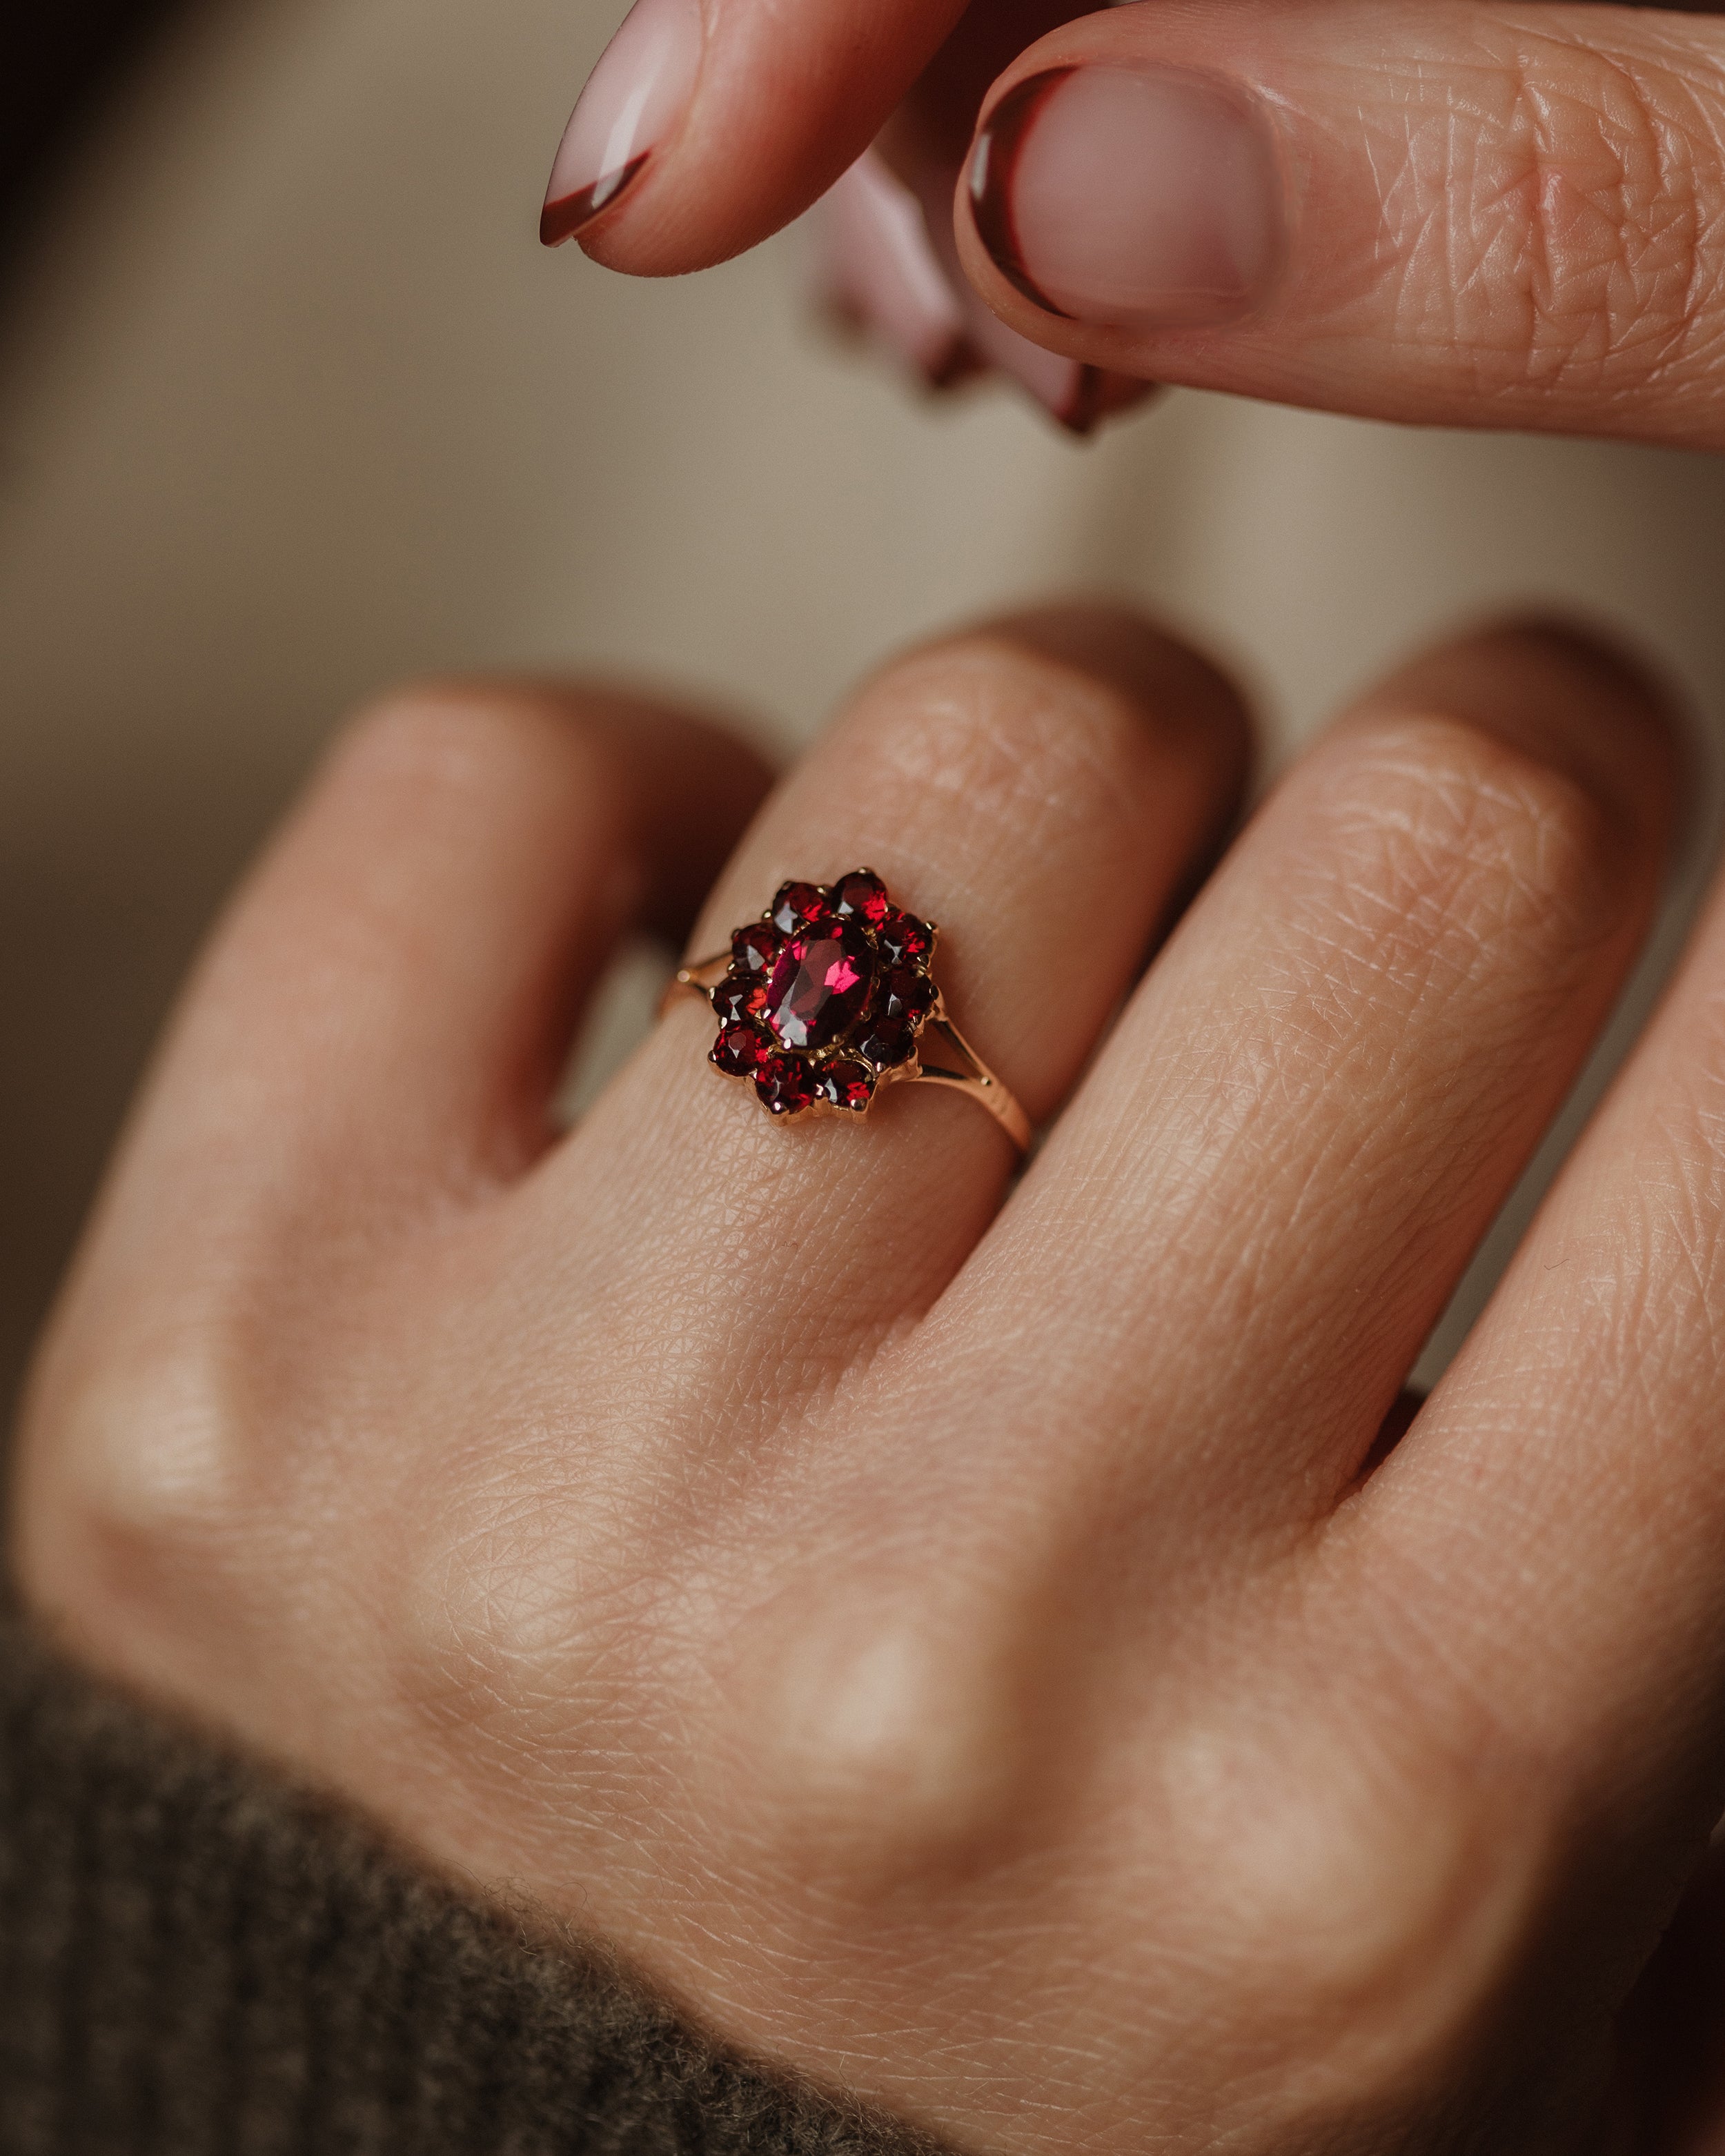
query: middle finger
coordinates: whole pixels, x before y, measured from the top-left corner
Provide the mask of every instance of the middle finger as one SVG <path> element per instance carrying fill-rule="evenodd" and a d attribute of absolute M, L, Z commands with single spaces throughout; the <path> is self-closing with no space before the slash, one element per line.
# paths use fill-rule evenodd
<path fill-rule="evenodd" d="M 1351 1480 L 1484 1229 L 1538 1142 L 1601 1024 L 1650 921 L 1671 829 L 1676 757 L 1656 699 L 1620 662 L 1559 631 L 1529 629 L 1486 634 L 1428 657 L 1379 687 L 1293 772 L 1245 835 L 1147 978 L 1014 1204 L 947 1298 L 946 1337 L 972 1343 L 955 1381 L 1001 1394 L 1000 1342 L 1011 1342 L 1009 1430 L 990 1430 L 990 1455 L 1001 1475 L 1070 1474 L 1083 1447 L 1156 1489 L 1158 1550 L 1220 1518 L 1230 1533 L 1300 1532 Z M 1055 1409 L 1067 1438 L 1057 1471 L 1035 1465 Z"/>

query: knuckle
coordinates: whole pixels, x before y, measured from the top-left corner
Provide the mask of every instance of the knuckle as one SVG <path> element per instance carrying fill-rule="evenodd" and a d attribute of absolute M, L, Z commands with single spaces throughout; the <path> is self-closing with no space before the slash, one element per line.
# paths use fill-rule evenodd
<path fill-rule="evenodd" d="M 1615 54 L 1507 23 L 1482 26 L 1479 68 L 1465 77 L 1466 107 L 1426 114 L 1407 134 L 1389 208 L 1398 231 L 1397 272 L 1411 306 L 1445 309 L 1442 332 L 1485 388 L 1572 392 L 1591 398 L 1711 362 L 1722 331 L 1717 302 L 1725 248 L 1719 212 L 1725 196 L 1725 157 L 1715 116 L 1725 84 L 1697 81 L 1694 69 L 1666 66 L 1656 52 Z"/>
<path fill-rule="evenodd" d="M 98 1364 L 64 1380 L 47 1369 L 21 1432 L 24 1467 L 20 1491 L 18 1564 L 23 1591 L 45 1613 L 66 1620 L 105 1659 L 124 1667 L 185 1629 L 189 1613 L 233 1576 L 240 1545 L 245 1541 L 244 1358 L 220 1337 L 201 1332 L 141 1338 L 119 1345 Z"/>
<path fill-rule="evenodd" d="M 967 1877 L 995 1866 L 1033 1823 L 1036 1760 L 1046 1753 L 1045 1704 L 1040 1702 L 1023 1609 L 973 1594 L 882 1595 L 878 1579 L 851 1594 L 825 1592 L 814 1612 L 800 1589 L 784 1594 L 753 1631 L 730 1683 L 747 1764 L 746 1809 L 771 1843 L 775 1868 L 823 1895 L 873 1897 L 914 1883 Z"/>
<path fill-rule="evenodd" d="M 626 1758 L 652 1718 L 646 1704 L 661 1676 L 662 1642 L 674 1633 L 675 1563 L 649 1537 L 618 1531 L 631 1509 L 628 1492 L 585 1481 L 578 1502 L 571 1502 L 553 1464 L 535 1451 L 500 1458 L 477 1485 L 461 1462 L 425 1480 L 398 1508 L 401 1559 L 393 1682 L 408 1709 L 433 1727 L 459 1727 L 466 1740 L 518 1762 L 524 1744 L 588 1781 L 602 1770 L 593 1763 Z M 627 1717 L 635 1717 L 633 1747 Z"/>
<path fill-rule="evenodd" d="M 1204 1881 L 1183 1912 L 1224 1985 L 1260 2000 L 1266 2082 L 1286 2107 L 1399 2088 L 1444 2061 L 1504 1977 L 1527 1937 L 1542 1872 L 1533 1831 L 1513 1830 L 1496 1817 L 1468 1766 L 1427 1745 L 1392 1759 L 1320 1716 L 1291 1732 L 1282 1715 L 1272 1744 L 1203 1728 L 1170 1750 L 1170 1811 L 1186 1876 Z"/>
<path fill-rule="evenodd" d="M 583 1604 L 577 1578 L 554 1543 L 547 1537 L 536 1502 L 525 1496 L 516 1502 L 501 1499 L 455 1531 L 428 1537 L 406 1595 L 399 1674 L 407 1697 L 434 1716 L 441 1702 L 459 1702 L 465 1718 L 528 1719 L 561 1693 L 575 1666 Z"/>
<path fill-rule="evenodd" d="M 1548 979 L 1554 965 L 1581 962 L 1622 925 L 1630 895 L 1619 865 L 1624 851 L 1609 816 L 1588 791 L 1561 772 L 1471 727 L 1448 719 L 1412 716 L 1376 724 L 1353 739 L 1331 796 L 1328 835 L 1359 922 L 1390 967 L 1442 968 L 1466 977 L 1526 957 Z"/>

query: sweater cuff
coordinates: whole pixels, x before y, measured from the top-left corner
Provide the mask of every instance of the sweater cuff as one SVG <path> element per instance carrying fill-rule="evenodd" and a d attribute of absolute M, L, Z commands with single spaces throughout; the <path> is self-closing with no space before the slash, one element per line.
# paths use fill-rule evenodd
<path fill-rule="evenodd" d="M 550 1948 L 496 1907 L 459 1898 L 353 1820 L 184 1731 L 64 1662 L 13 1620 L 0 1620 L 0 2146 L 8 2156 L 935 2156 L 935 2144 L 904 2126 L 718 2049 L 601 1956 Z"/>

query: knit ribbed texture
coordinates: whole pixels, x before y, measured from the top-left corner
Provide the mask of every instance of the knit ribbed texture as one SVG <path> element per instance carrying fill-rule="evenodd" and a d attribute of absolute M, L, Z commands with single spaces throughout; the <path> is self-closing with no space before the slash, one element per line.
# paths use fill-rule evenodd
<path fill-rule="evenodd" d="M 778 2082 L 709 2046 L 614 1972 L 539 1944 L 496 1909 L 467 1902 L 426 1879 L 359 1826 L 169 1726 L 49 1655 L 18 1626 L 0 1620 L 0 2156 L 932 2156 L 922 2138 L 814 2091 Z"/>

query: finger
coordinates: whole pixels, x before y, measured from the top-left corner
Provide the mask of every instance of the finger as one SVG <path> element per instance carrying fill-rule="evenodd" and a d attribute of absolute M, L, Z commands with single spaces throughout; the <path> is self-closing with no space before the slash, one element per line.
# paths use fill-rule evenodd
<path fill-rule="evenodd" d="M 883 877 L 895 902 L 939 927 L 934 976 L 958 1025 L 1035 1120 L 1047 1116 L 1072 1083 L 1166 910 L 1231 811 L 1245 767 L 1245 724 L 1237 700 L 1208 666 L 1128 616 L 1076 608 L 1015 618 L 909 655 L 878 676 L 774 796 L 723 877 L 696 934 L 696 951 L 721 950 L 789 878 L 829 883 L 865 865 Z M 677 1310 L 675 1329 L 630 1317 L 629 1332 L 670 1359 L 650 1384 L 632 1363 L 627 1385 L 674 1401 L 699 1372 L 701 1395 L 745 1414 L 774 1414 L 929 1303 L 976 1241 L 1017 1163 L 1001 1128 L 973 1101 L 926 1084 L 886 1086 L 863 1120 L 773 1122 L 743 1082 L 720 1076 L 705 1060 L 718 1025 L 698 1003 L 675 1010 L 574 1137 L 511 1202 L 537 1206 L 538 1226 L 521 1240 L 547 1264 L 550 1306 L 615 1337 L 620 1313 Z"/>
<path fill-rule="evenodd" d="M 274 1235 L 285 1217 L 319 1222 L 330 1235 L 516 1171 L 549 1141 L 548 1106 L 580 1005 L 631 916 L 677 935 L 768 779 L 757 754 L 713 726 L 617 694 L 449 685 L 403 693 L 365 719 L 337 746 L 309 794 L 239 893 L 188 990 L 128 1148 L 119 1199 L 141 1222 L 173 1218 L 202 1248 L 221 1250 L 225 1223 Z"/>
<path fill-rule="evenodd" d="M 1007 324 L 1068 357 L 1146 376 L 1390 418 L 1619 435 L 1718 446 L 1725 433 L 1725 27 L 1717 19 L 1621 8 L 1430 1 L 1393 13 L 1354 0 L 1289 9 L 1201 0 L 1193 8 L 1125 7 L 1066 25 L 1014 63 L 992 98 L 961 194 L 959 240 L 966 269 Z"/>
<path fill-rule="evenodd" d="M 810 205 L 864 150 L 963 11 L 963 0 L 809 0 L 788 8 L 751 0 L 721 7 L 708 0 L 638 0 L 584 87 L 556 157 L 540 228 L 547 245 L 575 238 L 598 259 L 640 275 L 670 275 L 718 262 L 757 243 Z"/>
<path fill-rule="evenodd" d="M 1517 1758 L 1642 1857 L 1669 1831 L 1702 1840 L 1725 1805 L 1725 889 L 1716 887 L 1664 1004 L 1553 1187 L 1497 1291 L 1404 1444 L 1369 1485 L 1341 1552 L 1368 1593 L 1396 1578 L 1387 1639 L 1440 1699 L 1489 1717 Z"/>
<path fill-rule="evenodd" d="M 1130 409 L 1153 393 L 1153 385 L 1054 353 L 1011 328 L 988 309 L 962 271 L 953 219 L 954 193 L 983 101 L 992 80 L 1025 46 L 1077 12 L 1068 0 L 982 0 L 970 9 L 933 58 L 883 131 L 876 151 L 920 207 L 923 230 L 942 280 L 956 296 L 968 346 L 983 362 L 1019 387 L 1070 432 L 1083 436 L 1107 418 Z"/>
<path fill-rule="evenodd" d="M 822 254 L 818 269 L 828 305 L 880 344 L 920 382 L 930 389 L 944 388 L 976 371 L 980 362 L 968 341 L 959 292 L 937 260 L 917 199 L 874 151 L 866 151 L 836 182 L 820 203 Z"/>
<path fill-rule="evenodd" d="M 810 0 L 793 9 L 773 8 L 762 0 L 639 0 L 584 87 L 555 159 L 541 222 L 541 239 L 553 246 L 574 238 L 598 260 L 635 274 L 665 275 L 701 267 L 750 246 L 811 205 L 861 154 L 892 115 L 894 152 L 943 170 L 936 244 L 943 246 L 950 230 L 952 187 L 988 85 L 1023 48 L 1081 8 L 1075 0 L 939 0 L 932 7 L 910 1 Z"/>
<path fill-rule="evenodd" d="M 1021 47 L 1075 12 L 1070 0 L 978 0 L 942 45 L 938 33 L 958 8 L 913 21 L 867 11 L 871 45 L 860 54 L 854 1 L 800 9 L 762 43 L 758 6 L 710 15 L 694 0 L 641 0 L 608 49 L 573 113 L 555 162 L 540 225 L 547 245 L 574 239 L 614 267 L 663 274 L 721 259 L 761 239 L 830 187 L 826 223 L 828 295 L 841 313 L 876 336 L 930 386 L 944 387 L 983 363 L 1015 382 L 1063 424 L 1079 434 L 1143 399 L 1144 386 L 1055 356 L 1004 326 L 981 302 L 957 269 L 950 203 L 985 87 Z M 900 178 L 863 146 L 908 89 L 890 133 Z M 847 167 L 835 152 L 850 141 L 864 154 Z M 738 128 L 747 129 L 747 157 L 731 147 Z M 824 98 L 838 105 L 818 126 Z"/>
<path fill-rule="evenodd" d="M 990 1474 L 1016 1491 L 1052 1476 L 1137 1488 L 1132 1566 L 1210 1563 L 1217 1539 L 1283 1542 L 1327 1510 L 1355 1476 L 1470 1255 L 1553 1113 L 1597 1030 L 1651 917 L 1671 816 L 1675 764 L 1659 701 L 1627 667 L 1565 633 L 1521 629 L 1468 639 L 1391 678 L 1294 770 L 1231 851 L 1143 983 L 1007 1214 L 947 1301 L 947 1327 L 970 1342 L 950 1377 L 962 1399 L 985 1381 L 998 1399 L 1009 1342 L 1013 1431 L 988 1430 Z M 1073 1434 L 1050 1459 L 1046 1430 Z"/>
<path fill-rule="evenodd" d="M 845 172 L 822 201 L 823 274 L 828 303 L 838 315 L 875 340 L 927 388 L 943 389 L 988 367 L 1014 382 L 1070 432 L 1083 436 L 1103 418 L 1133 408 L 1154 393 L 1153 385 L 1102 372 L 1045 350 L 1011 330 L 986 309 L 960 270 L 950 228 L 950 203 L 958 160 L 920 172 L 914 189 L 872 149 Z M 941 247 L 931 235 L 942 231 Z"/>

